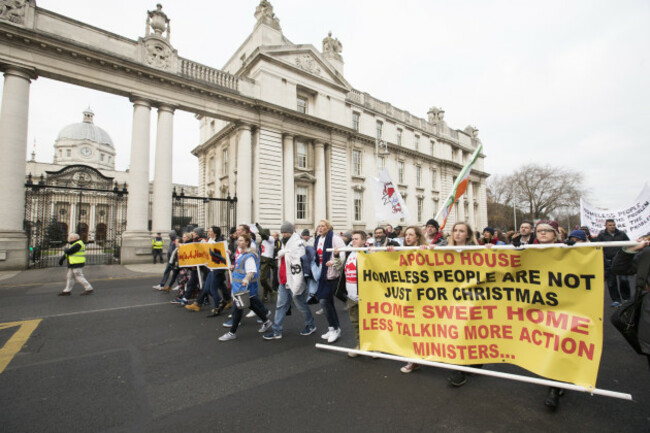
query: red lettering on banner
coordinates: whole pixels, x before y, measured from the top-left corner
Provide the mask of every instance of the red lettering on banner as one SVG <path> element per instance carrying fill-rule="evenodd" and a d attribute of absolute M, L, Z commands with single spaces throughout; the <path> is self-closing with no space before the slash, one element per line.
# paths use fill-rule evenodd
<path fill-rule="evenodd" d="M 424 318 L 431 318 L 435 317 L 460 320 L 474 320 L 493 319 L 494 315 L 494 310 L 498 307 L 493 305 L 481 306 L 477 306 L 437 305 L 433 306 L 429 305 L 425 305 L 422 309 Z"/>
<path fill-rule="evenodd" d="M 378 314 L 391 315 L 399 317 L 411 319 L 416 318 L 414 313 L 415 307 L 413 306 L 404 306 L 400 304 L 396 304 L 387 302 L 378 303 L 380 302 L 370 302 L 366 304 L 367 306 L 367 314 Z"/>
<path fill-rule="evenodd" d="M 585 357 L 592 361 L 595 351 L 595 345 L 581 340 L 577 341 L 570 337 L 565 337 L 549 332 L 536 329 L 531 330 L 523 326 L 520 333 L 519 341 L 524 341 L 528 343 L 558 352 L 562 352 L 569 355 L 576 355 L 580 357 Z"/>
<path fill-rule="evenodd" d="M 551 310 L 547 311 L 536 309 L 529 309 L 525 310 L 520 307 L 515 308 L 508 306 L 506 310 L 507 314 L 507 320 L 529 321 L 536 324 L 542 324 L 548 327 L 565 330 L 568 329 L 573 332 L 589 335 L 588 329 L 590 322 L 590 318 L 572 315 L 565 313 L 559 313 Z"/>

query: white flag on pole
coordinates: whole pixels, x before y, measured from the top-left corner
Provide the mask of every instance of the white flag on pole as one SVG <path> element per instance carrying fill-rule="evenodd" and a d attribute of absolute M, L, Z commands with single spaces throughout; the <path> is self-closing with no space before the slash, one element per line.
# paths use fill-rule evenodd
<path fill-rule="evenodd" d="M 375 196 L 375 208 L 377 221 L 398 222 L 402 217 L 407 223 L 410 219 L 410 214 L 399 191 L 395 186 L 390 177 L 385 167 L 380 173 L 378 179 L 373 177 L 373 181 Z"/>

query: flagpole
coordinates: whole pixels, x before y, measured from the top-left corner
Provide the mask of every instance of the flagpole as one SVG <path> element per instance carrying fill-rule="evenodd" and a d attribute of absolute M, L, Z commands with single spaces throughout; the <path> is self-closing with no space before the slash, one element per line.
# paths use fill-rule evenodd
<path fill-rule="evenodd" d="M 439 210 L 435 218 L 437 222 L 439 220 L 446 206 L 450 199 L 453 200 L 455 192 L 458 186 L 462 181 L 464 176 L 467 171 L 473 164 L 479 153 L 482 149 L 482 144 L 479 145 L 474 152 L 468 164 L 462 169 L 452 187 L 449 194 L 445 200 L 444 199 L 443 205 Z"/>
<path fill-rule="evenodd" d="M 569 390 L 588 393 L 594 395 L 599 395 L 631 401 L 633 399 L 631 394 L 594 388 L 593 389 L 569 383 L 555 381 L 547 379 L 543 379 L 485 369 L 481 369 L 464 366 L 404 357 L 378 352 L 372 352 L 318 343 L 314 346 L 318 349 L 356 354 L 366 356 L 391 360 L 414 363 L 429 366 L 461 371 L 468 373 L 477 374 L 513 380 L 540 385 L 561 388 Z"/>
<path fill-rule="evenodd" d="M 519 246 L 509 245 L 495 245 L 488 247 L 481 245 L 453 246 L 430 246 L 422 251 L 452 251 L 475 250 L 513 250 L 536 249 L 559 248 L 568 248 L 572 249 L 577 248 L 591 247 L 596 248 L 623 247 L 631 247 L 643 244 L 648 245 L 647 241 L 642 242 L 632 241 L 614 241 L 612 242 L 582 242 L 571 245 L 561 243 L 545 244 L 528 244 Z M 395 251 L 420 250 L 421 246 L 401 246 L 403 247 L 362 247 L 358 248 L 352 247 L 337 248 L 336 250 L 340 252 L 364 251 L 373 252 L 385 251 L 389 248 L 391 248 Z M 334 251 L 334 248 L 328 248 L 328 252 Z"/>

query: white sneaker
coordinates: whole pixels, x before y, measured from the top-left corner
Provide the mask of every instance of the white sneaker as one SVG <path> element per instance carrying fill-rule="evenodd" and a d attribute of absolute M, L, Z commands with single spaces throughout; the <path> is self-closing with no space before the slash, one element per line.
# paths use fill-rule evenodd
<path fill-rule="evenodd" d="M 231 332 L 228 332 L 217 339 L 220 341 L 228 341 L 233 340 L 237 338 L 236 335 Z"/>
<path fill-rule="evenodd" d="M 332 343 L 338 340 L 341 334 L 341 332 L 340 328 L 337 328 L 330 332 L 327 342 L 330 343 Z"/>
<path fill-rule="evenodd" d="M 171 290 L 173 291 L 177 291 L 179 290 L 179 286 L 178 285 L 174 286 Z"/>
<path fill-rule="evenodd" d="M 159 285 L 155 285 L 154 284 L 153 289 L 160 290 L 162 287 Z"/>
<path fill-rule="evenodd" d="M 256 316 L 256 313 L 255 312 L 251 310 L 245 317 L 247 318 L 251 318 Z"/>
<path fill-rule="evenodd" d="M 273 323 L 271 320 L 268 320 L 262 324 L 258 331 L 260 333 L 264 333 L 268 331 L 271 327 Z"/>
<path fill-rule="evenodd" d="M 324 311 L 322 308 L 320 309 L 319 310 L 315 312 L 315 314 L 320 315 L 321 315 L 325 312 Z"/>
<path fill-rule="evenodd" d="M 328 332 L 322 335 L 321 338 L 325 340 L 328 340 L 330 335 L 334 330 L 334 328 L 332 327 L 328 327 Z"/>

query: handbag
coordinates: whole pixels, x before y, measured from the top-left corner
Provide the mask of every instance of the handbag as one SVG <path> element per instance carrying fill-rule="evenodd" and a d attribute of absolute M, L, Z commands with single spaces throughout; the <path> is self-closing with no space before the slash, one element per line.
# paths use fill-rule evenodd
<path fill-rule="evenodd" d="M 624 303 L 614 311 L 610 319 L 615 328 L 619 331 L 634 350 L 639 354 L 644 354 L 641 348 L 638 337 L 638 329 L 644 296 L 647 296 L 648 292 L 644 290 L 638 290 L 633 300 Z"/>

